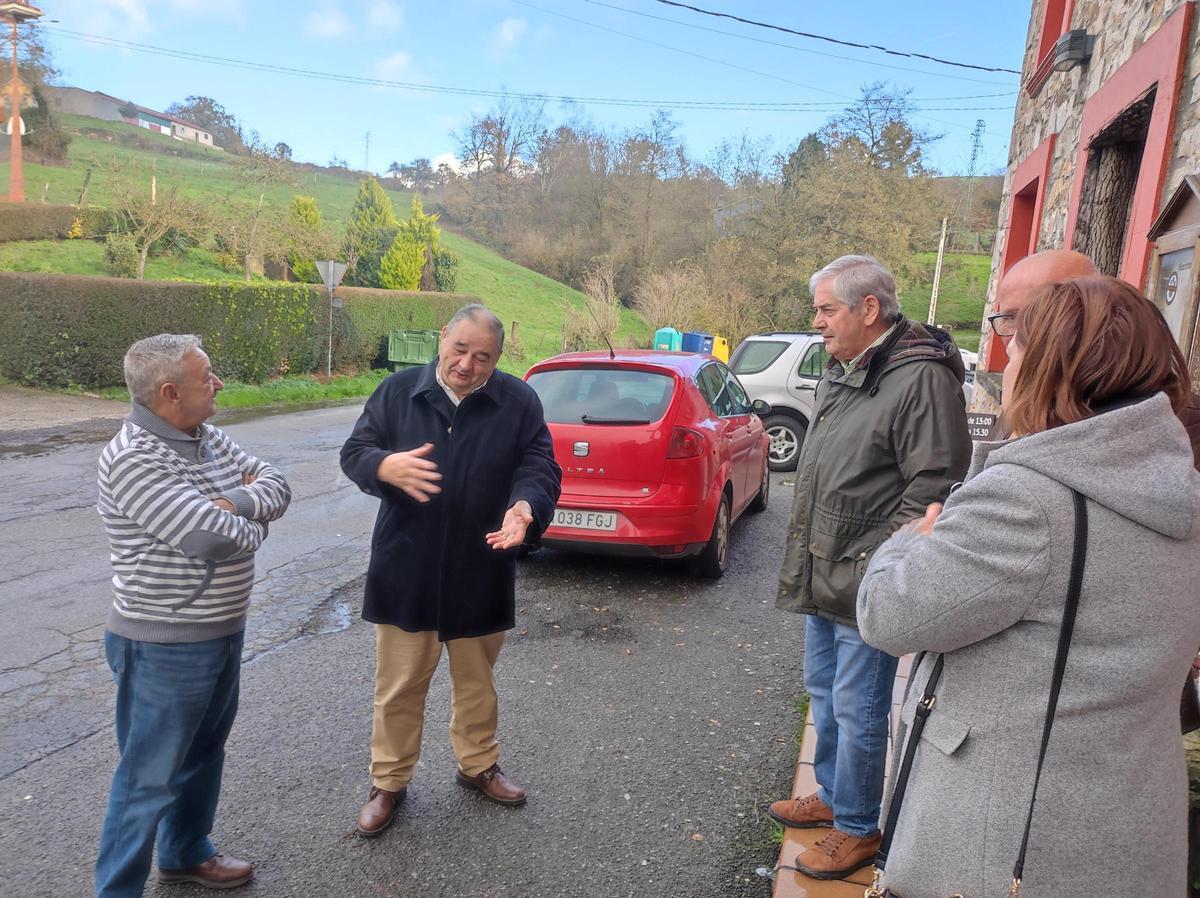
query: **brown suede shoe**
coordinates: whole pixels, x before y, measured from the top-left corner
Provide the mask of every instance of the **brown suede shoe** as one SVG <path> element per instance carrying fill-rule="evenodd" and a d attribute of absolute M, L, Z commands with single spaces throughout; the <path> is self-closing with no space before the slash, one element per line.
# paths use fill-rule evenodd
<path fill-rule="evenodd" d="M 767 810 L 769 816 L 788 827 L 801 828 L 832 827 L 834 819 L 833 810 L 818 798 L 817 793 L 806 796 L 777 801 L 771 804 Z"/>
<path fill-rule="evenodd" d="M 210 889 L 231 889 L 246 885 L 253 877 L 253 867 L 248 863 L 239 859 L 216 854 L 198 866 L 184 869 L 159 869 L 158 876 L 160 882 L 169 883 L 179 883 L 186 882 L 195 883 Z"/>
<path fill-rule="evenodd" d="M 824 880 L 844 878 L 859 869 L 872 863 L 880 846 L 881 834 L 877 831 L 869 836 L 856 837 L 834 827 L 820 842 L 797 855 L 795 863 L 797 870 L 812 878 Z"/>
<path fill-rule="evenodd" d="M 384 790 L 372 785 L 367 802 L 363 805 L 358 814 L 356 826 L 357 833 L 361 836 L 369 838 L 382 834 L 394 821 L 397 808 L 406 793 L 406 787 L 396 792 Z"/>
<path fill-rule="evenodd" d="M 464 787 L 477 790 L 489 799 L 503 805 L 514 806 L 523 804 L 526 800 L 525 790 L 516 780 L 503 773 L 497 764 L 493 764 L 490 768 L 473 777 L 466 775 L 460 768 L 457 772 L 457 781 Z"/>

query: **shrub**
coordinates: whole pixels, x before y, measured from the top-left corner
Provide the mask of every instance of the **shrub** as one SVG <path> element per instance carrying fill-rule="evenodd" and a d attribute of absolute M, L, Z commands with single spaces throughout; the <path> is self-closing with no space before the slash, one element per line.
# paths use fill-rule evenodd
<path fill-rule="evenodd" d="M 29 385 L 49 387 L 80 386 L 96 388 L 123 384 L 122 359 L 129 345 L 142 337 L 160 332 L 199 333 L 219 375 L 255 384 L 283 372 L 302 373 L 324 370 L 328 337 L 328 294 L 324 289 L 298 283 L 231 283 L 209 284 L 144 281 L 96 277 L 0 272 L 0 294 L 6 299 L 6 314 L 0 317 L 0 374 Z M 360 370 L 374 365 L 392 328 L 439 328 L 461 304 L 479 301 L 473 297 L 344 288 L 337 289 L 345 304 L 333 315 L 334 365 L 339 370 Z"/>
<path fill-rule="evenodd" d="M 421 276 L 425 260 L 425 248 L 423 244 L 407 238 L 402 234 L 395 239 L 391 246 L 381 259 L 379 273 L 379 279 L 382 287 L 392 290 L 415 290 L 420 286 Z"/>
<path fill-rule="evenodd" d="M 54 205 L 33 203 L 17 204 L 0 203 L 0 242 L 27 240 L 64 239 L 70 231 L 78 211 L 74 205 Z"/>
<path fill-rule="evenodd" d="M 76 236 L 88 238 L 102 236 L 112 230 L 111 214 L 106 208 L 92 206 L 54 205 L 37 203 L 11 204 L 0 202 L 0 242 L 31 240 L 64 239 L 72 236 L 74 230 L 78 230 Z"/>
<path fill-rule="evenodd" d="M 456 254 L 446 250 L 439 250 L 433 254 L 433 272 L 437 291 L 451 293 L 456 291 L 458 282 L 458 275 L 460 260 Z"/>
<path fill-rule="evenodd" d="M 109 233 L 105 241 L 105 261 L 107 269 L 112 276 L 120 278 L 136 278 L 138 269 L 139 252 L 135 238 L 131 235 L 125 234 Z"/>

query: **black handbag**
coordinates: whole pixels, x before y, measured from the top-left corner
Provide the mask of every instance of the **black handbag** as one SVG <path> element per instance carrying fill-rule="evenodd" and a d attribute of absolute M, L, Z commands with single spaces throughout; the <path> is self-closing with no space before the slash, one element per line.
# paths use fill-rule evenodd
<path fill-rule="evenodd" d="M 1075 510 L 1074 543 L 1067 598 L 1063 614 L 1033 788 L 1020 848 L 1008 894 L 1009 898 L 1016 898 L 1020 892 L 1038 785 L 1055 715 L 1078 607 L 1088 539 L 1088 522 L 1086 500 L 1079 492 L 1072 490 Z M 919 739 L 936 701 L 935 690 L 944 667 L 944 655 L 938 654 L 917 706 L 897 775 L 889 811 L 874 864 L 874 882 L 865 891 L 864 898 L 903 898 L 888 889 L 879 887 L 890 850 Z M 921 652 L 914 667 L 914 672 L 919 668 L 926 654 Z M 965 898 L 960 892 L 948 898 Z"/>

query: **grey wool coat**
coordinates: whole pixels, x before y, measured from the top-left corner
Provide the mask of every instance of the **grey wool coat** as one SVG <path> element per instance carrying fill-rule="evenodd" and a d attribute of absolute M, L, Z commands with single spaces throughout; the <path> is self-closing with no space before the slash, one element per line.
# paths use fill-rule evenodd
<path fill-rule="evenodd" d="M 945 652 L 945 666 L 932 712 L 920 741 L 883 883 L 904 898 L 989 898 L 1007 893 L 1028 807 L 1069 575 L 1075 522 L 1070 487 L 1087 497 L 1090 533 L 1077 620 L 1036 804 L 1022 890 L 1022 898 L 1063 898 L 1098 895 L 1181 898 L 1185 895 L 1187 778 L 1179 728 L 1179 692 L 1200 639 L 1200 481 L 1184 429 L 1161 394 L 1087 420 L 1007 442 L 978 445 L 966 483 L 951 495 L 930 537 L 902 531 L 880 547 L 872 560 L 856 601 L 860 630 L 865 641 L 895 656 L 918 651 Z M 912 677 L 896 758 L 933 661 L 930 654 Z"/>

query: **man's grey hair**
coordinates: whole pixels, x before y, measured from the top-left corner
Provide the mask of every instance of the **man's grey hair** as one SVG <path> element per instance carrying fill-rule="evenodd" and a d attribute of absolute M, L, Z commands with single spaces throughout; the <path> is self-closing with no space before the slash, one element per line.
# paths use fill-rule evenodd
<path fill-rule="evenodd" d="M 853 310 L 867 295 L 874 295 L 878 300 L 882 317 L 889 323 L 901 317 L 894 276 L 873 257 L 865 255 L 845 255 L 833 261 L 811 276 L 809 283 L 809 294 L 815 296 L 818 283 L 833 278 L 833 296 Z"/>
<path fill-rule="evenodd" d="M 143 405 L 150 406 L 155 400 L 162 385 L 168 382 L 180 382 L 184 376 L 183 360 L 188 351 L 201 351 L 201 338 L 195 335 L 158 334 L 135 342 L 125 354 L 123 363 L 125 382 L 133 399 Z"/>
<path fill-rule="evenodd" d="M 469 319 L 475 323 L 490 328 L 497 340 L 499 351 L 503 351 L 505 336 L 505 331 L 501 320 L 492 312 L 481 304 L 469 304 L 458 309 L 446 325 L 447 334 L 453 330 L 456 325 L 462 321 Z"/>

